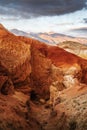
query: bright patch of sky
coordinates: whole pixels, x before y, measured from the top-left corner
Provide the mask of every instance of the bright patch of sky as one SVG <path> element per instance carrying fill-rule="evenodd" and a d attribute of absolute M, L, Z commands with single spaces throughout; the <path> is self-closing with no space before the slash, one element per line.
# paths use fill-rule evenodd
<path fill-rule="evenodd" d="M 67 34 L 69 33 L 70 35 L 70 30 L 75 29 L 73 28 L 78 28 L 87 27 L 87 23 L 84 22 L 84 19 L 87 18 L 87 11 L 86 9 L 82 9 L 82 10 L 74 12 L 75 13 L 64 14 L 66 15 L 50 16 L 44 16 L 36 18 L 27 19 L 19 18 L 15 16 L 11 17 L 13 16 L 7 15 L 9 16 L 3 15 L 1 15 L 0 18 L 0 23 L 4 24 L 4 26 L 5 26 L 9 29 L 14 29 L 14 28 L 27 32 L 54 32 L 60 33 Z M 72 31 L 71 34 L 72 35 L 73 35 Z"/>

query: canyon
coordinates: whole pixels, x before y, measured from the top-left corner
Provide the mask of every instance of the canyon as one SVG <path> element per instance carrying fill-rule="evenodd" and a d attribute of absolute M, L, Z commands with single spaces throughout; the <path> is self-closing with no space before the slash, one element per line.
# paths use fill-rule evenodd
<path fill-rule="evenodd" d="M 87 100 L 86 102 L 87 96 L 87 61 L 86 56 L 86 51 L 83 57 L 83 52 L 77 53 L 78 49 L 75 54 L 74 50 L 74 44 L 78 46 L 77 42 L 73 44 L 73 42 L 63 43 L 59 45 L 50 45 L 40 41 L 30 38 L 23 36 L 18 36 L 13 34 L 7 30 L 4 26 L 0 24 L 0 129 L 3 130 L 86 130 L 87 128 Z M 71 49 L 68 53 L 67 49 L 68 48 Z M 70 43 L 73 46 L 70 48 Z"/>

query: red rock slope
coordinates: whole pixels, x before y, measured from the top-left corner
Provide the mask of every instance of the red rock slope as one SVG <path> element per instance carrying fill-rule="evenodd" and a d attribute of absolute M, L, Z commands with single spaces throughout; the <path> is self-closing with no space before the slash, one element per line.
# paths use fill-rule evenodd
<path fill-rule="evenodd" d="M 72 128 L 73 122 L 70 121 L 70 129 L 68 129 L 67 124 L 69 125 L 69 122 L 67 122 L 67 115 L 70 119 L 73 115 L 73 114 L 69 116 L 66 111 L 67 110 L 61 111 L 65 107 L 70 110 L 72 110 L 72 104 L 69 102 L 73 102 L 73 106 L 75 103 L 76 105 L 75 109 L 79 108 L 79 103 L 78 105 L 77 101 L 84 101 L 83 104 L 81 102 L 81 106 L 84 110 L 84 103 L 85 101 L 85 106 L 87 105 L 86 100 L 87 86 L 87 61 L 58 47 L 54 46 L 50 46 L 40 42 L 36 40 L 30 39 L 23 37 L 18 37 L 14 35 L 9 32 L 1 25 L 0 26 L 0 91 L 4 94 L 14 94 L 12 95 L 8 95 L 7 97 L 1 94 L 0 95 L 0 129 L 5 130 L 3 129 L 10 130 L 16 129 L 18 130 L 22 129 L 23 130 L 27 130 L 31 129 L 38 130 L 44 129 L 45 130 L 50 130 L 59 129 L 64 130 L 64 126 L 66 130 L 71 130 Z M 49 98 L 53 98 L 53 103 L 49 106 L 48 102 Z M 18 90 L 28 94 L 28 96 L 22 93 L 18 92 L 15 91 Z M 39 105 L 33 105 L 32 100 L 36 101 L 35 102 L 35 103 L 39 103 Z M 83 114 L 79 110 L 82 120 Z M 82 125 L 86 124 L 83 120 Z M 41 107 L 41 103 L 46 104 L 42 106 Z M 56 109 L 55 107 L 55 103 L 57 103 Z M 74 98 L 76 99 L 76 103 L 73 99 Z M 75 115 L 78 115 L 78 111 L 76 110 L 77 114 Z M 80 83 L 85 83 L 85 85 L 84 85 Z M 76 122 L 74 122 L 76 128 Z M 63 108 L 62 105 L 64 105 L 65 106 Z M 29 93 L 30 91 L 30 95 L 29 97 Z M 79 128 L 83 128 L 82 126 Z M 81 121 L 78 120 L 80 123 Z M 31 86 L 31 91 L 30 89 Z M 69 108 L 70 105 L 70 109 Z"/>
<path fill-rule="evenodd" d="M 31 67 L 29 62 L 31 57 L 30 50 L 30 45 L 25 45 L 25 43 L 20 40 L 15 36 L 9 32 L 1 25 L 0 26 L 0 60 L 7 69 L 9 72 L 11 76 L 13 82 L 15 86 L 23 86 L 23 84 L 25 85 L 28 81 L 28 76 L 29 76 L 31 71 Z"/>
<path fill-rule="evenodd" d="M 38 91 L 36 92 L 42 95 L 40 96 L 45 96 L 45 93 L 47 93 L 47 96 L 49 92 L 46 90 L 50 90 L 49 89 L 48 85 L 49 86 L 51 85 L 53 81 L 52 80 L 53 74 L 52 69 L 53 71 L 53 65 L 58 68 L 62 71 L 62 75 L 71 74 L 78 78 L 79 81 L 85 83 L 87 83 L 87 76 L 86 78 L 87 70 L 87 61 L 75 55 L 64 50 L 63 49 L 56 46 L 50 46 L 33 39 L 22 37 L 17 37 L 21 40 L 27 44 L 30 44 L 31 46 L 31 64 L 32 70 L 31 74 L 32 86 L 36 87 L 34 89 Z"/>

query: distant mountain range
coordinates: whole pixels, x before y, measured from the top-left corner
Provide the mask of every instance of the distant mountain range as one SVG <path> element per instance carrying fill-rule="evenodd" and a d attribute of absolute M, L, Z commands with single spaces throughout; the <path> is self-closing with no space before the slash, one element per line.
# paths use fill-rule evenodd
<path fill-rule="evenodd" d="M 9 31 L 11 31 L 11 32 L 19 36 L 23 36 L 33 38 L 38 40 L 42 42 L 44 42 L 50 44 L 58 44 L 65 41 L 71 41 L 78 42 L 82 44 L 86 44 L 87 46 L 87 39 L 86 38 L 74 37 L 62 34 L 50 32 L 48 33 L 34 33 L 32 32 L 28 33 L 17 29 L 13 29 Z"/>

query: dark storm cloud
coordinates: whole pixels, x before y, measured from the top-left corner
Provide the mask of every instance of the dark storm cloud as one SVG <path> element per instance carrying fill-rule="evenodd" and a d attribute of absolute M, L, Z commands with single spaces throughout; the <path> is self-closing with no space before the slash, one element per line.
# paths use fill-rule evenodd
<path fill-rule="evenodd" d="M 28 18 L 32 16 L 36 17 L 39 16 L 52 16 L 64 14 L 72 12 L 79 10 L 83 8 L 86 8 L 87 5 L 86 4 L 87 0 L 0 0 L 0 14 L 19 16 L 21 17 Z"/>

